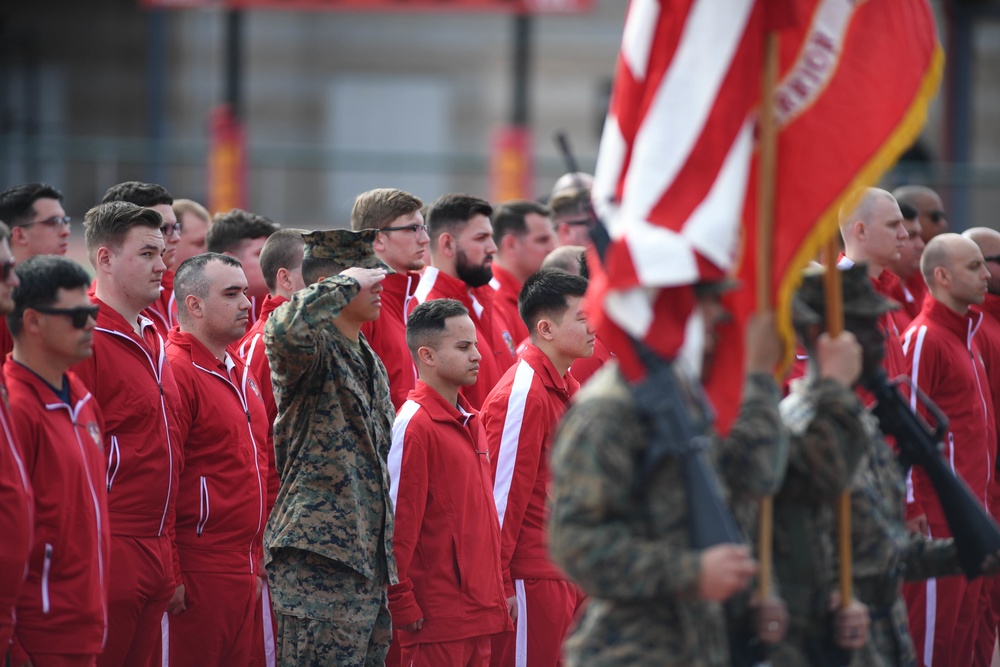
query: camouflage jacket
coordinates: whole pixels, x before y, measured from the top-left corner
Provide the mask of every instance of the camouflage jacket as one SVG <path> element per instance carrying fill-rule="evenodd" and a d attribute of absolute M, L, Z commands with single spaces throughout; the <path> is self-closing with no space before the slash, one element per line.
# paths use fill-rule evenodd
<path fill-rule="evenodd" d="M 606 665 L 721 667 L 730 663 L 721 604 L 698 599 L 700 552 L 692 548 L 685 483 L 679 461 L 668 456 L 641 486 L 638 469 L 648 442 L 647 431 L 635 411 L 631 389 L 614 364 L 608 364 L 579 393 L 557 432 L 552 459 L 552 504 L 549 538 L 553 558 L 591 597 L 583 620 L 565 646 L 569 664 L 599 667 Z M 747 380 L 741 412 L 729 438 L 715 441 L 713 454 L 734 497 L 750 500 L 773 492 L 780 479 L 787 446 L 777 407 L 778 389 L 768 375 L 751 375 Z"/>
<path fill-rule="evenodd" d="M 359 291 L 359 284 L 352 278 L 336 275 L 297 292 L 290 301 L 274 311 L 265 328 L 265 342 L 278 411 L 274 429 L 275 460 L 281 487 L 263 539 L 267 549 L 294 548 L 310 551 L 347 566 L 375 582 L 388 575 L 389 583 L 397 582 L 391 547 L 393 528 L 386 457 L 391 443 L 391 428 L 394 417 L 385 368 L 362 336 L 357 344 L 348 339 L 334 326 L 334 319 Z"/>

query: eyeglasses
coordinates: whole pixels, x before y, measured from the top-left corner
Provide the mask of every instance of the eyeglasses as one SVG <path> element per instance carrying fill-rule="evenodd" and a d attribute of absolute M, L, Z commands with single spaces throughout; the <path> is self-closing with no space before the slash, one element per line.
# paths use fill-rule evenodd
<path fill-rule="evenodd" d="M 563 221 L 559 224 L 564 224 L 570 226 L 592 226 L 592 222 L 590 218 L 581 219 Z"/>
<path fill-rule="evenodd" d="M 62 225 L 68 228 L 71 226 L 71 216 L 55 216 L 47 219 L 35 221 L 21 225 L 16 225 L 22 227 L 27 227 L 32 225 L 39 224 L 54 228 L 55 227 Z"/>
<path fill-rule="evenodd" d="M 169 236 L 174 234 L 181 235 L 182 229 L 182 222 L 176 222 L 174 223 L 168 223 L 161 225 L 160 229 L 161 233 L 165 236 Z"/>
<path fill-rule="evenodd" d="M 416 234 L 422 231 L 428 234 L 428 226 L 425 224 L 411 224 L 409 225 L 391 227 L 385 227 L 380 229 L 379 232 L 404 231 L 410 231 Z"/>
<path fill-rule="evenodd" d="M 14 258 L 12 257 L 0 265 L 0 282 L 5 282 L 13 275 L 16 262 Z"/>
<path fill-rule="evenodd" d="M 928 216 L 933 223 L 938 223 L 942 221 L 947 219 L 945 212 L 940 210 L 934 210 L 927 213 Z"/>
<path fill-rule="evenodd" d="M 992 255 L 990 256 L 985 256 L 984 258 L 984 262 L 989 262 L 1000 263 L 1000 255 Z"/>
<path fill-rule="evenodd" d="M 83 329 L 87 324 L 90 318 L 96 319 L 99 309 L 98 305 L 81 307 L 71 308 L 37 307 L 31 308 L 39 313 L 55 315 L 65 315 L 70 317 L 72 326 L 77 329 Z"/>

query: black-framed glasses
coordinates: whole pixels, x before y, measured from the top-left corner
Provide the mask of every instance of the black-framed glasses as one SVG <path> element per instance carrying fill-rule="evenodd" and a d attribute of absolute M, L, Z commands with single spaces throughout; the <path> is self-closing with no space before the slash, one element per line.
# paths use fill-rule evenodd
<path fill-rule="evenodd" d="M 7 261 L 0 264 L 0 282 L 6 282 L 14 272 L 16 261 L 12 256 Z"/>
<path fill-rule="evenodd" d="M 160 226 L 160 230 L 163 236 L 169 236 L 174 234 L 181 235 L 182 229 L 182 223 L 178 221 L 173 223 L 166 223 Z"/>
<path fill-rule="evenodd" d="M 71 216 L 54 216 L 43 220 L 34 221 L 17 226 L 25 227 L 37 224 L 39 224 L 54 228 L 61 225 L 69 228 L 71 225 Z"/>
<path fill-rule="evenodd" d="M 99 309 L 97 305 L 91 306 L 84 306 L 73 308 L 37 307 L 31 309 L 40 313 L 54 315 L 64 315 L 70 317 L 72 326 L 77 329 L 82 329 L 86 326 L 89 319 L 92 318 L 96 321 Z"/>
<path fill-rule="evenodd" d="M 990 256 L 985 256 L 984 258 L 984 262 L 989 262 L 1000 263 L 1000 255 L 992 255 Z"/>
<path fill-rule="evenodd" d="M 560 224 L 564 224 L 570 226 L 592 226 L 592 220 L 589 218 L 584 218 L 582 219 L 566 220 L 561 222 Z"/>
<path fill-rule="evenodd" d="M 410 231 L 415 234 L 417 234 L 421 231 L 428 234 L 428 226 L 425 224 L 413 224 L 400 226 L 386 227 L 380 229 L 379 232 L 404 231 Z"/>

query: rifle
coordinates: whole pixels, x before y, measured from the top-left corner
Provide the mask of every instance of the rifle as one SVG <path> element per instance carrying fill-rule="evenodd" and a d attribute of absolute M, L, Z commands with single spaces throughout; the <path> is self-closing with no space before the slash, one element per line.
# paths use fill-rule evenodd
<path fill-rule="evenodd" d="M 905 471 L 912 465 L 919 465 L 927 474 L 934 488 L 955 541 L 960 566 L 966 577 L 971 580 L 981 575 L 984 558 L 1000 553 L 1000 528 L 975 498 L 966 483 L 945 465 L 940 453 L 948 425 L 947 418 L 931 400 L 914 386 L 915 396 L 936 422 L 933 428 L 921 417 L 912 411 L 898 388 L 901 379 L 889 381 L 883 370 L 864 381 L 865 386 L 874 396 L 877 401 L 871 410 L 879 420 L 882 431 L 894 436 L 900 451 L 899 460 Z"/>

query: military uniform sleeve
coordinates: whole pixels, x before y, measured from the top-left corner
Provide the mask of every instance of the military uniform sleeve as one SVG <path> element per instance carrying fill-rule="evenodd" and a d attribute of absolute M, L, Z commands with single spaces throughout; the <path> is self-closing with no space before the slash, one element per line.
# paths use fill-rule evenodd
<path fill-rule="evenodd" d="M 337 274 L 296 292 L 289 302 L 278 307 L 269 318 L 265 327 L 265 350 L 271 365 L 272 379 L 279 380 L 287 386 L 295 383 L 318 357 L 319 344 L 326 331 L 335 326 L 333 321 L 360 290 L 360 285 L 355 279 Z"/>
<path fill-rule="evenodd" d="M 781 493 L 783 497 L 798 503 L 809 504 L 827 503 L 834 499 L 846 489 L 867 448 L 868 437 L 862 419 L 864 407 L 855 393 L 834 380 L 824 378 L 807 390 L 812 393 L 808 401 L 810 413 L 805 424 L 800 425 L 792 407 L 786 410 L 790 403 L 782 402 L 782 413 L 790 432 L 788 467 Z"/>
<path fill-rule="evenodd" d="M 939 539 L 928 539 L 917 533 L 910 533 L 908 546 L 902 560 L 903 572 L 905 580 L 920 580 L 961 574 L 961 570 L 958 560 L 957 549 L 953 538 Z"/>
<path fill-rule="evenodd" d="M 677 539 L 650 537 L 637 502 L 636 478 L 638 457 L 648 442 L 635 412 L 625 400 L 582 401 L 568 412 L 556 434 L 552 460 L 552 492 L 549 537 L 550 550 L 556 563 L 590 595 L 610 599 L 629 600 L 682 596 L 694 598 L 697 594 L 700 560 L 699 551 L 676 546 Z"/>
<path fill-rule="evenodd" d="M 718 457 L 718 468 L 725 477 L 725 482 L 735 500 L 752 500 L 775 494 L 784 476 L 788 452 L 788 436 L 780 417 L 778 406 L 779 390 L 772 376 L 764 373 L 750 373 L 746 377 L 740 411 L 728 437 L 722 441 Z"/>

